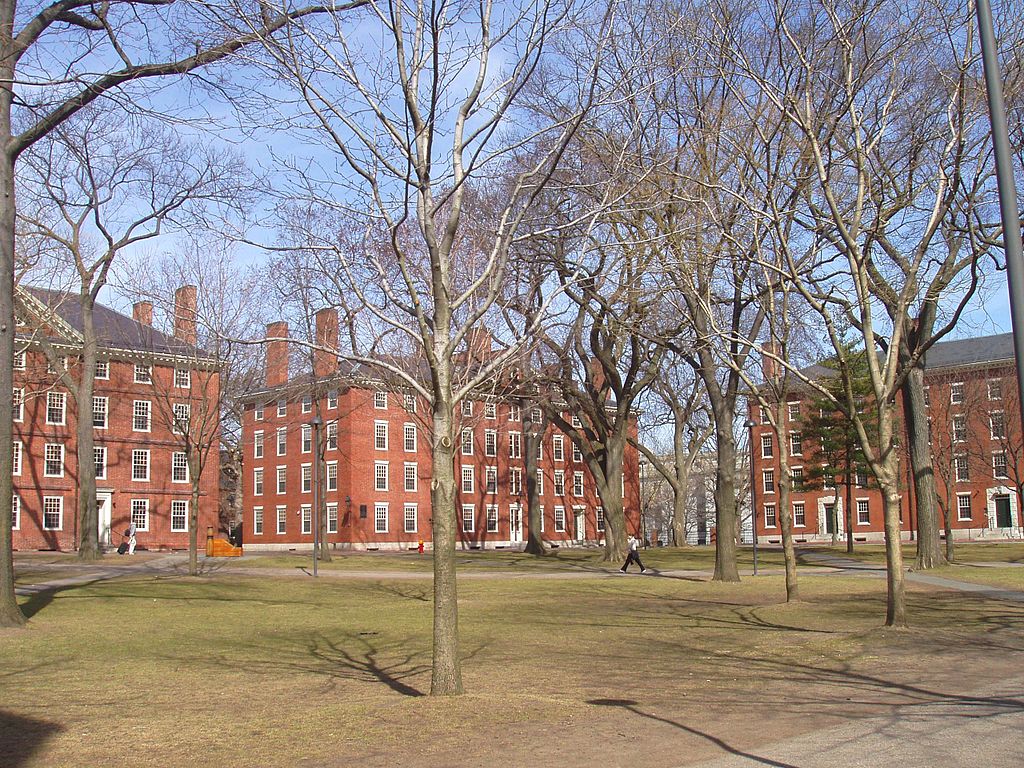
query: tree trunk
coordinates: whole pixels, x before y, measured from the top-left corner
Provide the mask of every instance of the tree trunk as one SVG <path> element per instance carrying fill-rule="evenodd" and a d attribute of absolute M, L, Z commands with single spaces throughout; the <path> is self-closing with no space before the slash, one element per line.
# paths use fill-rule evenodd
<path fill-rule="evenodd" d="M 598 466 L 594 466 L 596 459 L 588 458 L 588 464 L 591 468 L 591 473 L 595 480 L 605 515 L 605 561 L 617 562 L 625 558 L 627 553 L 627 525 L 624 509 L 622 489 L 622 476 L 624 455 L 627 438 L 624 432 L 607 435 L 605 442 L 603 460 Z M 640 531 L 635 531 L 636 537 L 641 538 Z"/>
<path fill-rule="evenodd" d="M 786 417 L 785 411 L 786 407 L 785 398 L 780 396 L 776 422 L 775 434 L 779 447 L 780 467 L 779 490 L 779 518 L 781 529 L 784 555 L 787 602 L 799 600 L 795 552 L 793 540 L 793 518 L 791 504 L 791 480 L 789 460 L 789 447 L 785 437 L 785 430 L 782 426 Z M 756 537 L 756 511 L 752 509 L 752 532 Z M 753 459 L 753 445 L 751 445 L 751 462 Z"/>
<path fill-rule="evenodd" d="M 901 548 L 900 505 L 896 469 L 897 460 L 894 452 L 885 462 L 887 466 L 880 473 L 879 482 L 882 487 L 887 571 L 887 608 L 885 625 L 889 627 L 903 628 L 907 626 L 902 552 Z"/>
<path fill-rule="evenodd" d="M 685 449 L 685 434 L 683 421 L 678 413 L 673 408 L 674 419 L 673 442 L 675 480 L 672 484 L 673 494 L 672 537 L 674 547 L 686 546 L 686 503 L 688 496 L 692 457 L 688 455 Z"/>
<path fill-rule="evenodd" d="M 186 446 L 191 485 L 191 500 L 189 508 L 189 551 L 188 572 L 190 576 L 199 576 L 198 557 L 198 528 L 200 493 L 200 482 L 202 467 L 201 463 L 195 455 L 195 451 L 190 446 Z"/>
<path fill-rule="evenodd" d="M 456 491 L 454 461 L 454 425 L 450 373 L 445 361 L 439 361 L 433 413 L 433 476 L 431 485 L 433 553 L 433 598 L 433 645 L 431 695 L 457 695 L 463 693 L 459 647 L 457 582 L 455 556 L 456 532 Z"/>
<path fill-rule="evenodd" d="M 943 526 L 945 535 L 945 554 L 947 563 L 953 563 L 955 559 L 955 550 L 953 540 L 951 525 L 951 511 L 948 504 L 942 507 Z"/>
<path fill-rule="evenodd" d="M 846 488 L 846 502 L 844 511 L 844 515 L 846 531 L 846 552 L 851 555 L 854 551 L 853 532 L 852 488 L 853 482 L 853 473 L 855 470 L 852 463 L 848 449 L 845 484 Z"/>
<path fill-rule="evenodd" d="M 79 299 L 82 313 L 83 327 L 83 345 L 81 351 L 80 376 L 76 399 L 77 434 L 79 545 L 78 558 L 87 561 L 94 561 L 102 557 L 98 531 L 97 488 L 94 451 L 94 431 L 92 411 L 97 353 L 96 337 L 93 322 L 93 305 L 91 292 L 84 286 Z"/>
<path fill-rule="evenodd" d="M 718 407 L 715 411 L 717 437 L 718 463 L 716 470 L 715 501 L 716 531 L 716 557 L 713 581 L 738 582 L 740 578 L 737 564 L 736 527 L 737 502 L 735 492 L 736 449 L 731 420 L 726 423 L 721 423 Z"/>
<path fill-rule="evenodd" d="M 927 413 L 925 404 L 923 360 L 909 372 L 901 390 L 904 420 L 907 436 L 907 443 L 914 490 L 918 532 L 916 569 L 930 569 L 945 563 L 939 540 L 939 531 L 936 511 L 937 501 L 935 481 L 928 442 Z"/>
<path fill-rule="evenodd" d="M 0 214 L 0 444 L 6 448 L 0 452 L 0 627 L 22 626 L 26 619 L 18 605 L 15 592 L 12 543 L 13 459 L 11 447 L 13 440 L 13 364 L 15 341 L 14 305 L 15 202 L 14 161 L 7 148 L 11 133 L 10 117 L 12 94 L 9 84 L 13 82 L 13 61 L 11 37 L 15 4 L 10 0 L 0 0 L 0 48 L 5 54 L 0 60 L 0 135 L 3 141 L 3 149 L 0 153 L 0 188 L 3 198 Z"/>
<path fill-rule="evenodd" d="M 524 437 L 524 466 L 527 503 L 527 537 L 524 552 L 541 557 L 547 553 L 544 545 L 541 530 L 540 498 L 537 485 L 537 448 L 543 439 L 544 425 L 535 425 L 530 422 L 526 426 Z"/>

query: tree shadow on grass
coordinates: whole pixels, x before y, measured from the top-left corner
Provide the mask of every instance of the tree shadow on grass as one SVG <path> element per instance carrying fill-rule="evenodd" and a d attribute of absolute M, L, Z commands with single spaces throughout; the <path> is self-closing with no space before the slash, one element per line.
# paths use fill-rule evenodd
<path fill-rule="evenodd" d="M 0 759 L 0 763 L 8 768 L 17 768 L 27 764 L 49 739 L 61 731 L 63 727 L 58 723 L 35 719 L 0 710 Z"/>

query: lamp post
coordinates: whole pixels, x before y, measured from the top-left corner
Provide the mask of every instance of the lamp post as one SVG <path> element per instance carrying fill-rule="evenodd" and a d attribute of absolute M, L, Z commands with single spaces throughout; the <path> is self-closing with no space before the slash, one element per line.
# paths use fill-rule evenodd
<path fill-rule="evenodd" d="M 758 547 L 756 527 L 756 492 L 754 466 L 754 435 L 753 431 L 756 423 L 752 418 L 748 418 L 744 424 L 748 431 L 748 442 L 750 473 L 751 520 L 753 564 L 753 576 L 758 575 Z"/>
<path fill-rule="evenodd" d="M 313 553 L 313 578 L 318 577 L 319 541 L 320 506 L 320 431 L 323 421 L 319 415 L 315 415 L 310 422 L 312 427 L 313 435 L 314 462 L 313 475 L 313 532 L 314 536 Z"/>

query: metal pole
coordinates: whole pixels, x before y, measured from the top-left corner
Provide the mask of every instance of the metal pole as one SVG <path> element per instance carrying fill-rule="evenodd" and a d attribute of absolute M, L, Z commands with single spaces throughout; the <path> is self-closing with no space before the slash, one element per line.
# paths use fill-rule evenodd
<path fill-rule="evenodd" d="M 320 486 L 320 428 L 322 421 L 318 415 L 312 419 L 314 456 L 313 479 L 313 513 L 312 518 L 314 539 L 313 554 L 313 577 L 318 578 L 319 540 Z"/>
<path fill-rule="evenodd" d="M 753 430 L 757 423 L 752 419 L 748 419 L 745 423 L 748 429 L 748 448 L 749 454 L 750 476 L 751 508 L 751 522 L 753 565 L 753 575 L 758 576 L 758 558 L 756 524 L 756 493 L 754 463 L 754 435 Z"/>
<path fill-rule="evenodd" d="M 1006 259 L 1010 309 L 1017 374 L 1017 388 L 1020 416 L 1024 430 L 1024 257 L 1022 253 L 1021 227 L 1008 132 L 990 0 L 976 0 L 976 5 L 985 79 L 989 105 L 991 128 Z"/>

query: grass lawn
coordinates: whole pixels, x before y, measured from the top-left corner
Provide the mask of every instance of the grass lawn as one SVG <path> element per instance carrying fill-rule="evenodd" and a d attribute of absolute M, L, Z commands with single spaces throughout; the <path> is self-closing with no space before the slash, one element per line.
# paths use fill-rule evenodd
<path fill-rule="evenodd" d="M 1024 592 L 1024 567 L 1018 566 L 983 566 L 967 564 L 955 564 L 934 569 L 925 573 L 947 578 L 992 586 L 999 588 Z"/>
<path fill-rule="evenodd" d="M 884 580 L 810 575 L 800 580 L 806 602 L 786 605 L 781 576 L 728 585 L 670 577 L 466 580 L 460 583 L 460 615 L 465 696 L 440 701 L 423 695 L 429 690 L 431 611 L 430 581 L 351 580 L 266 577 L 254 570 L 251 575 L 222 573 L 213 577 L 133 576 L 23 599 L 32 619 L 27 629 L 0 631 L 0 743 L 17 766 L 316 766 L 625 765 L 624 750 L 637 749 L 646 767 L 670 766 L 720 755 L 722 741 L 742 749 L 770 739 L 963 691 L 1006 673 L 984 665 L 987 655 L 1020 665 L 1024 608 L 916 586 L 910 591 L 910 632 L 879 630 L 884 612 Z M 949 668 L 970 679 L 946 680 Z"/>

